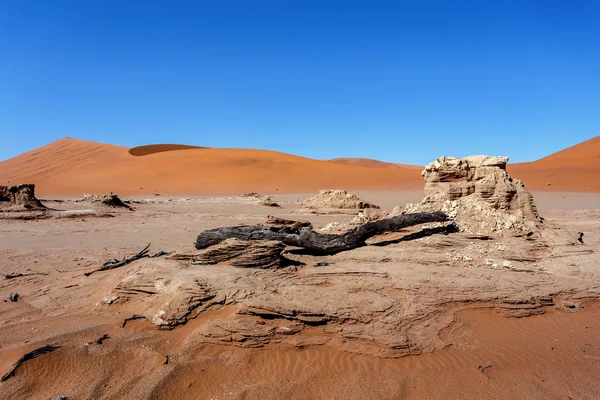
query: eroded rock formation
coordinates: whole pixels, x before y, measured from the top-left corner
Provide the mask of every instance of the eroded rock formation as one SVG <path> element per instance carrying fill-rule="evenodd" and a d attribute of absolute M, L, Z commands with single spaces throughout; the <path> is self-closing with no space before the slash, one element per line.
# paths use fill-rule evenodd
<path fill-rule="evenodd" d="M 441 210 L 445 212 L 458 223 L 462 230 L 473 232 L 482 232 L 514 230 L 522 230 L 527 231 L 535 228 L 541 223 L 532 195 L 525 188 L 523 182 L 511 178 L 506 170 L 507 157 L 491 156 L 470 156 L 465 158 L 441 157 L 426 166 L 422 173 L 425 180 L 425 197 L 420 204 L 406 206 L 407 211 L 424 210 Z"/>
<path fill-rule="evenodd" d="M 124 208 L 131 209 L 131 207 L 122 201 L 118 196 L 111 193 L 112 194 L 84 194 L 84 198 L 83 201 L 96 205 L 112 207 L 119 207 Z"/>
<path fill-rule="evenodd" d="M 358 211 L 366 209 L 379 209 L 380 207 L 371 203 L 362 200 L 355 195 L 342 190 L 321 190 L 321 191 L 312 195 L 303 201 L 301 204 L 299 212 L 306 212 L 328 214 L 337 213 L 352 214 L 356 214 Z"/>
<path fill-rule="evenodd" d="M 217 303 L 223 302 L 223 298 L 219 297 L 209 283 L 189 270 L 182 271 L 177 274 L 173 274 L 160 267 L 160 262 L 147 262 L 129 274 L 120 282 L 104 297 L 103 302 L 107 304 L 116 304 L 127 303 L 131 306 L 137 306 L 144 310 L 144 313 L 149 312 L 153 323 L 158 329 L 171 329 L 186 322 L 208 308 Z M 148 306 L 146 297 L 152 298 L 152 307 Z"/>
<path fill-rule="evenodd" d="M 0 186 L 0 211 L 24 211 L 45 210 L 46 208 L 35 196 L 35 184 L 19 184 L 21 185 L 5 186 Z"/>

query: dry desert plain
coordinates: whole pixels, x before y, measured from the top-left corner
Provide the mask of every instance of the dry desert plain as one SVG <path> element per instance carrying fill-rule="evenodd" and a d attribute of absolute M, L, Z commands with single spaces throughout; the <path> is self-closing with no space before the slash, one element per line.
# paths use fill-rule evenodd
<path fill-rule="evenodd" d="M 272 152 L 159 146 L 130 149 L 66 139 L 0 163 L 0 185 L 35 183 L 37 195 L 50 210 L 33 219 L 0 219 L 0 314 L 0 374 L 5 374 L 22 355 L 47 344 L 60 348 L 23 363 L 0 386 L 0 398 L 99 398 L 264 399 L 462 398 L 600 399 L 600 273 L 600 141 L 598 137 L 535 162 L 508 166 L 508 171 L 532 190 L 542 221 L 529 231 L 459 232 L 419 235 L 429 227 L 415 226 L 371 238 L 365 246 L 332 254 L 316 254 L 288 246 L 283 254 L 291 264 L 268 268 L 243 268 L 231 262 L 195 263 L 182 256 L 204 254 L 193 245 L 202 231 L 225 226 L 266 224 L 268 216 L 310 222 L 316 231 L 334 222 L 345 224 L 356 216 L 348 213 L 322 213 L 301 209 L 301 203 L 318 189 L 343 188 L 390 214 L 395 206 L 423 199 L 423 168 L 353 159 L 318 161 Z M 79 201 L 83 194 L 112 192 L 125 198 L 135 210 L 93 205 Z M 150 243 L 150 255 L 122 267 L 88 274 L 108 261 L 133 255 Z M 281 207 L 266 206 L 264 197 L 238 195 L 247 192 L 262 192 Z M 20 293 L 16 302 L 8 299 L 10 293 Z M 134 314 L 145 318 L 127 321 Z"/>

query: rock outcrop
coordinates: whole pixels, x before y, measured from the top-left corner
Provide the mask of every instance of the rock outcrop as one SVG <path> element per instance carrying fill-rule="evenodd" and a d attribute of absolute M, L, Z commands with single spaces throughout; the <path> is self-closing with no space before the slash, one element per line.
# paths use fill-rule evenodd
<path fill-rule="evenodd" d="M 93 205 L 105 206 L 110 207 L 115 207 L 131 209 L 131 207 L 122 201 L 118 196 L 111 193 L 112 194 L 84 194 L 83 201 L 89 203 Z"/>
<path fill-rule="evenodd" d="M 46 208 L 35 196 L 35 184 L 20 184 L 22 185 L 4 186 L 0 186 L 0 211 L 28 211 L 45 210 Z"/>
<path fill-rule="evenodd" d="M 521 181 L 512 179 L 506 171 L 507 157 L 491 156 L 470 156 L 465 158 L 441 157 L 426 166 L 422 173 L 425 180 L 425 197 L 421 203 L 416 205 L 407 205 L 406 210 L 412 212 L 416 210 L 425 211 L 442 210 L 455 220 L 462 230 L 477 233 L 512 230 L 529 231 L 537 227 L 541 221 L 531 194 L 525 188 Z"/>
<path fill-rule="evenodd" d="M 165 269 L 162 265 L 169 265 L 158 260 L 153 262 L 146 262 L 139 267 L 135 267 L 108 293 L 104 297 L 102 302 L 108 305 L 117 304 L 126 304 L 130 307 L 138 307 L 144 314 L 151 315 L 152 323 L 159 329 L 171 329 L 186 322 L 217 303 L 222 303 L 224 299 L 218 296 L 216 292 L 207 281 L 188 268 L 175 274 L 172 270 Z"/>
<path fill-rule="evenodd" d="M 321 190 L 321 191 L 312 195 L 303 201 L 298 212 L 303 212 L 329 214 L 339 213 L 346 214 L 356 214 L 358 211 L 366 209 L 380 209 L 380 207 L 360 199 L 355 195 L 342 190 Z"/>

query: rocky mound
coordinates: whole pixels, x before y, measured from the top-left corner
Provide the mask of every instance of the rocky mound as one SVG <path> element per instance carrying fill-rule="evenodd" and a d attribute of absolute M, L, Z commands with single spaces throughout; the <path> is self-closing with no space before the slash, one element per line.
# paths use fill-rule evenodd
<path fill-rule="evenodd" d="M 537 227 L 541 221 L 531 194 L 525 188 L 521 181 L 512 179 L 506 171 L 507 157 L 491 156 L 470 156 L 465 158 L 441 157 L 426 166 L 422 173 L 425 180 L 425 197 L 420 204 L 407 205 L 407 211 L 421 210 L 425 211 L 442 210 L 455 220 L 462 230 L 475 233 L 499 232 L 509 230 L 529 231 Z"/>
<path fill-rule="evenodd" d="M 355 195 L 342 190 L 321 190 L 321 191 L 310 196 L 302 202 L 299 211 L 304 212 L 330 214 L 334 213 L 353 214 L 365 209 L 380 209 L 380 207 L 362 200 Z"/>
<path fill-rule="evenodd" d="M 111 193 L 112 194 L 84 194 L 84 198 L 83 201 L 95 205 L 111 207 L 117 207 L 131 209 L 131 207 L 122 201 L 118 196 Z"/>
<path fill-rule="evenodd" d="M 22 185 L 4 186 L 0 186 L 0 211 L 26 211 L 45 210 L 46 208 L 35 196 L 35 184 L 20 184 Z"/>

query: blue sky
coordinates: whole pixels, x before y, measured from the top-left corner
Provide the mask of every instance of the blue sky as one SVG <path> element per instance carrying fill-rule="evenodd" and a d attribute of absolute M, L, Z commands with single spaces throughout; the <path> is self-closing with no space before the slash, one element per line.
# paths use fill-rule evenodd
<path fill-rule="evenodd" d="M 271 149 L 315 158 L 364 157 L 423 165 L 440 155 L 495 154 L 509 155 L 512 161 L 530 161 L 600 134 L 600 1 L 285 1 L 124 1 L 4 0 L 0 4 L 0 161 L 66 136 L 127 146 L 155 143 L 181 143 L 205 146 Z"/>

